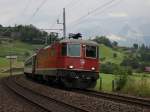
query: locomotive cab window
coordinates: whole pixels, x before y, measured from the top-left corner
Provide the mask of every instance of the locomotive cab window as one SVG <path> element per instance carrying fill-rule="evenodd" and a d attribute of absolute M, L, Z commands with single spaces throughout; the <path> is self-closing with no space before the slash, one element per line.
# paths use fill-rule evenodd
<path fill-rule="evenodd" d="M 97 58 L 97 47 L 95 46 L 86 45 L 86 57 L 93 58 Z"/>
<path fill-rule="evenodd" d="M 67 44 L 63 43 L 62 45 L 61 52 L 62 56 L 66 56 L 67 54 Z"/>
<path fill-rule="evenodd" d="M 68 44 L 68 56 L 80 57 L 80 44 Z"/>

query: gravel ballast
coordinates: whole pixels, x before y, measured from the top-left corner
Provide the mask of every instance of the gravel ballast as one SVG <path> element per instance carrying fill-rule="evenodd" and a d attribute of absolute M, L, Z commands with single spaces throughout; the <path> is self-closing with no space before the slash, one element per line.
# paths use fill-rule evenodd
<path fill-rule="evenodd" d="M 1 78 L 0 80 L 0 112 L 46 112 L 46 111 L 31 103 L 21 97 L 20 97 L 15 93 L 3 85 Z"/>
<path fill-rule="evenodd" d="M 29 88 L 41 94 L 49 97 L 66 103 L 74 106 L 79 107 L 90 112 L 149 112 L 150 110 L 150 109 L 143 108 L 142 106 L 131 104 L 125 104 L 113 101 L 107 100 L 106 99 L 93 97 L 81 94 L 68 91 L 52 88 L 48 86 L 36 83 L 30 80 L 28 80 L 22 76 L 17 79 L 17 82 L 25 87 Z"/>

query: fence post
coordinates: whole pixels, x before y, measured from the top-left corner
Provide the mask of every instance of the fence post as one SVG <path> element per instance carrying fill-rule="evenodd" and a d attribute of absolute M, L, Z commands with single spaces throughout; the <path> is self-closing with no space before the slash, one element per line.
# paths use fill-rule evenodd
<path fill-rule="evenodd" d="M 99 90 L 102 90 L 102 77 L 99 78 L 100 81 L 99 86 Z"/>
<path fill-rule="evenodd" d="M 112 80 L 112 91 L 115 91 L 115 80 Z"/>

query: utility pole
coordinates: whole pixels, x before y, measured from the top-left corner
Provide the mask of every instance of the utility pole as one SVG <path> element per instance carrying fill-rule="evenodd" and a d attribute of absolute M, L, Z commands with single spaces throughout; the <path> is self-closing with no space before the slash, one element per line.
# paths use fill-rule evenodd
<path fill-rule="evenodd" d="M 65 8 L 63 8 L 63 35 L 65 39 L 66 37 L 66 19 Z"/>
<path fill-rule="evenodd" d="M 63 29 L 39 29 L 42 30 L 63 30 L 63 38 L 66 38 L 66 15 L 65 8 L 63 8 L 63 22 L 59 22 L 59 18 L 57 21 L 57 24 L 59 24 L 63 25 Z M 45 43 L 46 45 L 48 40 L 46 36 L 45 41 Z M 51 41 L 52 41 L 52 40 L 51 39 Z"/>
<path fill-rule="evenodd" d="M 10 54 L 10 76 L 12 76 L 12 64 L 11 53 Z"/>
<path fill-rule="evenodd" d="M 48 45 L 48 37 L 46 35 L 45 40 L 45 45 Z"/>
<path fill-rule="evenodd" d="M 66 38 L 66 15 L 65 8 L 63 8 L 63 23 L 60 23 L 59 20 L 57 20 L 57 24 L 62 24 L 63 26 L 63 38 Z"/>
<path fill-rule="evenodd" d="M 12 56 L 11 51 L 12 53 L 12 47 L 10 47 L 9 56 L 10 61 L 9 59 L 10 72 L 10 76 L 12 76 Z M 12 45 L 12 41 L 11 43 L 12 40 L 10 38 L 9 43 L 10 41 L 10 45 Z"/>

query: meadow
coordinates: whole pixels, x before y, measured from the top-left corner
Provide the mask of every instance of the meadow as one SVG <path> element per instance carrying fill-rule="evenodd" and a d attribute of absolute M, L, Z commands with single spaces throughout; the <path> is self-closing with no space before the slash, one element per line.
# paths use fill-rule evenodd
<path fill-rule="evenodd" d="M 117 91 L 119 92 L 127 94 L 131 94 L 136 96 L 149 97 L 150 97 L 150 74 L 144 73 L 135 73 L 131 76 L 128 76 L 128 79 L 126 84 L 122 90 L 121 91 Z M 100 88 L 100 79 L 97 80 L 97 83 L 94 89 L 94 90 L 98 91 L 113 92 L 112 85 L 112 81 L 115 80 L 115 79 L 117 76 L 110 74 L 106 74 L 100 73 L 100 77 L 102 80 L 101 91 Z"/>
<path fill-rule="evenodd" d="M 14 61 L 13 62 L 12 67 L 15 68 L 23 68 L 24 64 L 24 60 L 29 56 L 26 55 L 30 55 L 34 53 L 37 48 L 40 48 L 44 45 L 33 45 L 25 43 L 19 41 L 15 41 L 10 44 L 10 43 L 6 41 L 6 42 L 0 44 L 0 77 L 10 76 L 9 75 L 9 68 L 10 60 L 5 57 L 10 54 L 10 50 L 13 55 L 17 55 L 18 57 L 18 59 Z M 150 74 L 138 73 L 133 73 L 133 75 L 128 77 L 128 79 L 127 83 L 124 88 L 120 91 L 118 91 L 124 93 L 128 94 L 131 94 L 139 96 L 146 96 L 150 97 Z M 105 58 L 105 60 L 103 60 L 103 63 L 110 62 L 114 63 L 119 65 L 122 61 L 125 55 L 126 54 L 122 51 L 115 50 L 102 44 L 98 46 L 100 47 L 99 51 L 99 54 L 101 58 Z M 111 74 L 108 74 L 100 73 L 100 77 L 102 80 L 102 86 L 101 90 L 104 91 L 108 92 L 112 92 L 112 81 L 115 80 L 116 76 Z M 99 91 L 100 89 L 100 79 L 98 79 L 97 82 L 97 84 L 94 89 L 95 90 Z M 20 71 L 18 72 L 15 71 L 13 74 L 17 74 L 21 73 Z M 114 54 L 117 54 L 117 57 L 114 58 Z M 8 71 L 8 72 L 4 72 L 7 71 Z"/>
<path fill-rule="evenodd" d="M 125 55 L 123 52 L 119 51 L 117 51 L 113 49 L 102 44 L 100 44 L 99 47 L 99 57 L 101 58 L 105 58 L 105 61 L 104 59 L 103 63 L 108 62 L 115 63 L 116 64 L 120 64 L 122 61 Z M 114 54 L 118 55 L 114 58 Z"/>

